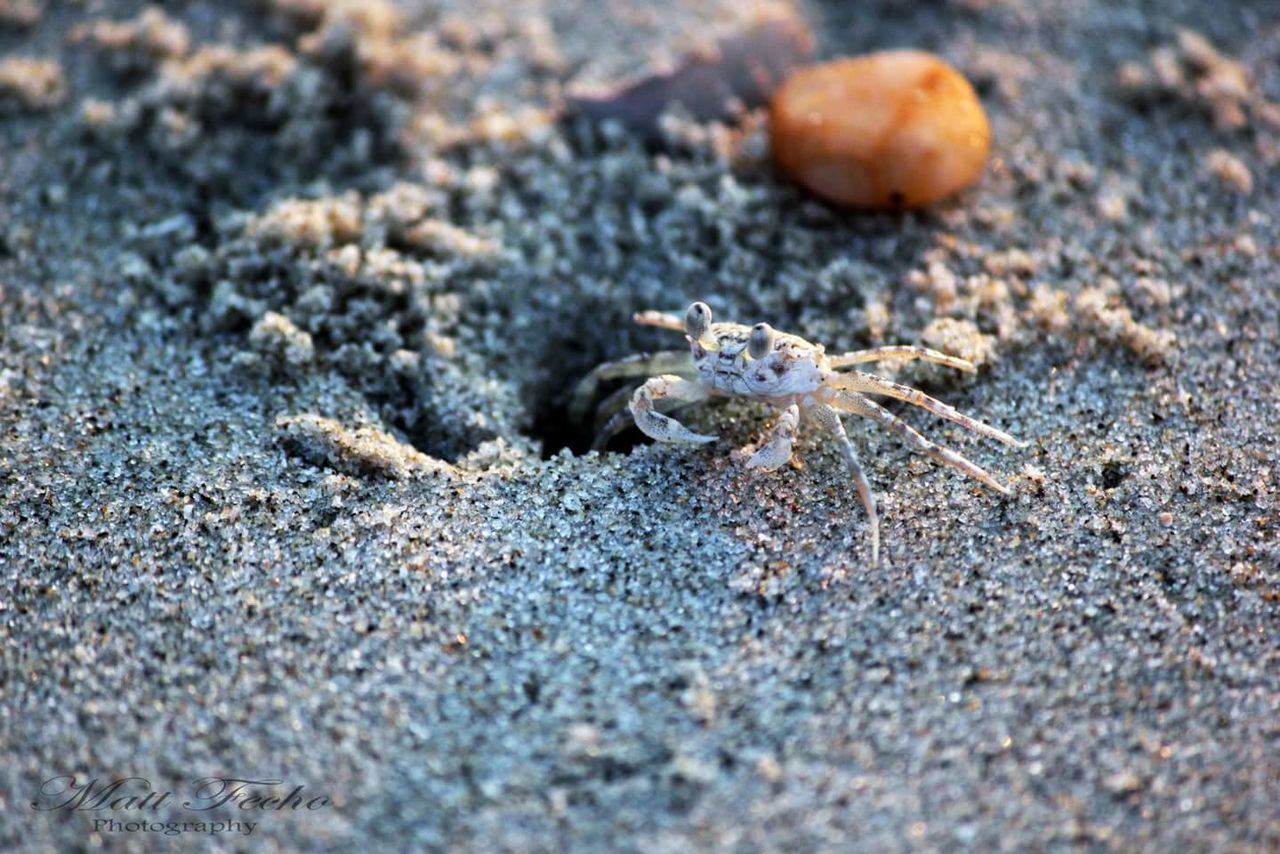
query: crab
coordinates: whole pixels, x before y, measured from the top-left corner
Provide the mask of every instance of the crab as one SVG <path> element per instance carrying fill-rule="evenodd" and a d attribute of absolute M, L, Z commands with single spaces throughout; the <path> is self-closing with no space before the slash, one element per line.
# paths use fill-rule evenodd
<path fill-rule="evenodd" d="M 902 400 L 986 437 L 1020 449 L 1028 444 L 994 427 L 966 415 L 919 390 L 867 372 L 841 369 L 886 360 L 922 360 L 973 374 L 976 366 L 963 359 L 920 346 L 898 345 L 827 355 L 823 346 L 759 323 L 749 326 L 731 322 L 712 322 L 712 311 L 704 302 L 693 302 L 683 318 L 655 311 L 637 313 L 634 322 L 685 333 L 690 348 L 637 355 L 598 366 L 579 383 L 570 402 L 571 415 L 581 420 L 604 380 L 631 378 L 657 373 L 637 388 L 620 390 L 631 398 L 602 428 L 593 447 L 600 449 L 626 426 L 628 414 L 642 432 L 658 442 L 704 444 L 718 437 L 695 432 L 664 413 L 717 396 L 736 396 L 763 401 L 781 410 L 760 446 L 752 452 L 745 466 L 764 472 L 775 471 L 790 461 L 802 415 L 834 436 L 868 517 L 873 567 L 880 564 L 880 532 L 875 498 L 855 448 L 842 425 L 841 412 L 863 416 L 894 432 L 912 449 L 960 471 L 1007 497 L 1013 491 L 962 455 L 931 441 L 868 396 L 873 395 Z"/>

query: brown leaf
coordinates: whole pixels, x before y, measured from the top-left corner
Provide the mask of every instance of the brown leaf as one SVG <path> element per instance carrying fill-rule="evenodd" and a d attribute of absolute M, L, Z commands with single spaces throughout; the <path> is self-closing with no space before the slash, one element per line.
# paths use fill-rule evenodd
<path fill-rule="evenodd" d="M 790 13 L 776 13 L 741 32 L 720 41 L 710 50 L 688 54 L 671 72 L 652 74 L 605 92 L 569 91 L 566 95 L 566 113 L 571 116 L 583 116 L 595 120 L 614 119 L 651 141 L 659 139 L 659 121 L 663 113 L 678 104 L 699 121 L 732 119 L 738 109 L 763 105 L 792 68 L 807 59 L 813 51 L 813 36 L 805 21 Z"/>

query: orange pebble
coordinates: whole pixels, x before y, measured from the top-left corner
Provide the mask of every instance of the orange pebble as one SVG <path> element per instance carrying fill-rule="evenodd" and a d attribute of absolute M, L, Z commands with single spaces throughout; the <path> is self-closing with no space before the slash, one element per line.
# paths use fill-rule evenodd
<path fill-rule="evenodd" d="M 887 209 L 913 208 L 935 202 L 973 183 L 981 172 L 990 151 L 990 124 L 972 87 L 961 74 L 933 54 L 911 50 L 894 50 L 810 66 L 793 72 L 772 96 L 770 132 L 773 155 L 780 168 L 795 181 L 821 197 L 843 205 Z"/>

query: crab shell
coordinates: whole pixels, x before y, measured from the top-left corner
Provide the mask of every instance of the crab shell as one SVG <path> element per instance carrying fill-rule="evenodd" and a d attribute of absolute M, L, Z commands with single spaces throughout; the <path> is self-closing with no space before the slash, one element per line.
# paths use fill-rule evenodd
<path fill-rule="evenodd" d="M 699 379 L 705 386 L 719 393 L 764 398 L 782 407 L 795 403 L 811 406 L 813 396 L 824 384 L 824 376 L 828 373 L 824 348 L 792 334 L 774 332 L 770 351 L 763 358 L 753 359 L 748 350 L 751 328 L 738 323 L 713 323 L 700 340 L 687 335 L 695 368 Z"/>

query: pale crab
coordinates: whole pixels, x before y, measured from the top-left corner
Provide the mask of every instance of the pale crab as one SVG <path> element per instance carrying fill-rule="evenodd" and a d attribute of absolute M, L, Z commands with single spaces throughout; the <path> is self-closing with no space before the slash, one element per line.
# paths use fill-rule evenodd
<path fill-rule="evenodd" d="M 733 395 L 764 401 L 782 410 L 761 446 L 749 456 L 747 467 L 773 472 L 790 460 L 801 414 L 830 431 L 837 441 L 869 519 L 873 566 L 879 564 L 880 539 L 876 501 L 853 445 L 846 433 L 839 413 L 860 414 L 897 433 L 913 449 L 961 471 L 1006 496 L 1013 492 L 964 456 L 931 441 L 866 395 L 879 395 L 906 401 L 974 432 L 1017 448 L 1027 444 L 996 428 L 968 416 L 914 388 L 869 373 L 838 370 L 859 364 L 889 360 L 922 360 L 973 373 L 977 368 L 966 360 L 919 346 L 888 346 L 827 356 L 823 346 L 759 323 L 751 327 L 731 322 L 713 323 L 711 308 L 701 301 L 690 305 L 684 318 L 651 310 L 634 315 L 636 323 L 684 332 L 690 349 L 638 355 L 601 365 L 579 383 L 570 405 L 572 417 L 583 418 L 602 381 L 658 373 L 638 388 L 621 390 L 631 398 L 627 408 L 616 413 L 601 430 L 593 447 L 600 448 L 625 427 L 628 412 L 640 430 L 661 443 L 707 443 L 717 437 L 695 432 L 663 413 L 719 395 Z"/>

